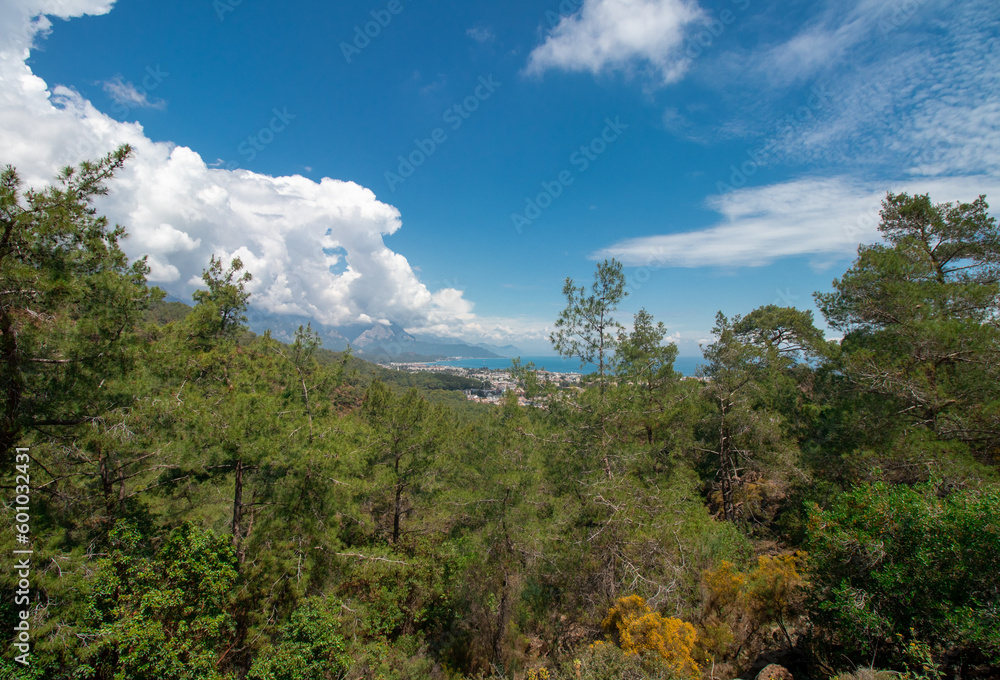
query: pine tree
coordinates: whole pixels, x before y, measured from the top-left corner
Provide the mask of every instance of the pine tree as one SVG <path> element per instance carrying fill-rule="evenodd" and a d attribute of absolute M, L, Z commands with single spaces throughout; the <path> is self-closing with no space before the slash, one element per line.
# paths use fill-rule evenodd
<path fill-rule="evenodd" d="M 127 371 L 134 357 L 130 338 L 151 296 L 144 279 L 148 269 L 143 258 L 130 265 L 118 242 L 126 235 L 122 226 L 110 227 L 107 218 L 98 215 L 92 202 L 108 192 L 107 183 L 127 162 L 132 150 L 125 145 L 97 162 L 84 162 L 77 168 L 65 168 L 57 178 L 58 186 L 24 191 L 16 170 L 8 166 L 0 176 L 0 397 L 4 406 L 0 424 L 0 467 L 9 466 L 15 447 L 25 432 L 43 429 L 49 432 L 93 422 L 103 411 L 129 397 L 107 389 L 108 380 Z"/>

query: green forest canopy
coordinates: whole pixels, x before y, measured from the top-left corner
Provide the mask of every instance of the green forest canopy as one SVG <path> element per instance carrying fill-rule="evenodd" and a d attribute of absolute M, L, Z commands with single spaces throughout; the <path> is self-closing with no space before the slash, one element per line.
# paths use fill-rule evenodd
<path fill-rule="evenodd" d="M 996 473 L 1000 462 L 1000 232 L 985 203 L 933 204 L 929 196 L 886 195 L 879 244 L 860 247 L 856 261 L 816 303 L 843 341 L 826 341 L 809 312 L 771 305 L 717 321 L 701 380 L 683 379 L 671 369 L 677 349 L 666 342 L 666 327 L 642 310 L 627 332 L 615 314 L 625 294 L 620 263 L 598 264 L 592 288 L 566 281 L 567 307 L 556 322 L 553 344 L 563 354 L 598 360 L 599 370 L 578 392 L 540 384 L 527 369 L 518 373 L 539 407 L 520 407 L 512 395 L 497 408 L 473 407 L 430 390 L 468 388 L 464 382 L 401 374 L 322 350 L 313 330 L 302 327 L 289 345 L 244 328 L 249 272 L 214 257 L 192 308 L 162 302 L 162 292 L 147 287 L 145 261 L 129 264 L 119 245 L 126 232 L 95 213 L 93 203 L 131 155 L 125 146 L 103 159 L 65 170 L 47 190 L 25 190 L 11 167 L 0 178 L 0 449 L 7 526 L 15 526 L 17 476 L 31 472 L 30 666 L 19 664 L 9 643 L 0 659 L 0 677 L 37 678 L 654 678 L 737 677 L 778 659 L 801 677 L 829 677 L 871 665 L 915 677 L 983 677 L 1000 672 L 1000 496 Z M 0 623 L 12 644 L 21 609 L 10 595 L 0 600 Z M 6 593 L 17 590 L 16 571 L 0 570 Z M 15 533 L 3 531 L 0 554 L 13 555 Z M 30 460 L 15 459 L 16 446 L 30 449 Z"/>

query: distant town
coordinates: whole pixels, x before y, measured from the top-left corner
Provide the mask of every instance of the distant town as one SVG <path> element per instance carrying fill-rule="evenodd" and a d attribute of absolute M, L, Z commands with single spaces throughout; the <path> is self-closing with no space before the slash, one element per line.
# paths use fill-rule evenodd
<path fill-rule="evenodd" d="M 517 394 L 520 405 L 530 405 L 534 403 L 526 397 L 524 390 L 509 368 L 501 369 L 491 369 L 480 367 L 460 367 L 417 362 L 413 363 L 389 363 L 391 368 L 408 372 L 428 372 L 449 374 L 480 381 L 484 386 L 480 389 L 464 389 L 467 400 L 480 403 L 499 404 L 505 393 L 512 391 Z M 581 380 L 581 373 L 565 373 L 546 371 L 534 371 L 540 384 L 554 384 L 562 388 L 577 388 Z"/>

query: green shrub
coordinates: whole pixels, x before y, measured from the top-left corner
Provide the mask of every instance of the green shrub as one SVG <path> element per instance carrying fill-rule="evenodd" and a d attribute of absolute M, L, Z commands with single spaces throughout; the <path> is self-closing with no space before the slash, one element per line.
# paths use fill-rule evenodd
<path fill-rule="evenodd" d="M 317 598 L 309 601 L 292 614 L 290 621 L 283 626 L 276 645 L 268 648 L 256 658 L 248 675 L 248 680 L 343 680 L 351 663 L 346 653 L 346 642 L 340 631 L 341 625 L 336 613 L 331 611 L 331 604 Z"/>
<path fill-rule="evenodd" d="M 941 498 L 931 484 L 914 488 L 879 484 L 859 488 L 838 498 L 825 512 L 815 507 L 810 514 L 807 545 L 812 559 L 813 616 L 829 635 L 828 641 L 856 661 L 883 660 L 918 673 L 933 671 L 934 661 L 941 662 L 945 654 L 966 664 L 1000 664 L 1000 515 L 1000 490 L 995 487 L 957 491 Z"/>
<path fill-rule="evenodd" d="M 110 556 L 98 562 L 91 606 L 88 616 L 93 627 L 87 635 L 95 640 L 89 650 L 88 666 L 77 671 L 80 677 L 91 677 L 85 668 L 93 668 L 98 677 L 128 678 L 153 677 L 163 680 L 196 678 L 208 680 L 220 680 L 231 677 L 218 670 L 219 651 L 230 646 L 233 638 L 233 622 L 229 612 L 230 600 L 237 577 L 235 555 L 229 538 L 186 524 L 170 533 L 152 559 L 142 556 L 144 539 L 131 522 L 120 521 L 110 535 L 112 550 Z"/>

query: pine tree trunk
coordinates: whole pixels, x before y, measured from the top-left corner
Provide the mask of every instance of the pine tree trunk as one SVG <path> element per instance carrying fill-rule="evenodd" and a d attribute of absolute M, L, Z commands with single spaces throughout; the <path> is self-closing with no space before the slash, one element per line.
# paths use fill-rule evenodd
<path fill-rule="evenodd" d="M 18 348 L 12 321 L 6 310 L 0 310 L 0 353 L 3 363 L 3 380 L 6 384 L 4 399 L 4 415 L 0 423 L 0 460 L 0 465 L 6 464 L 8 460 L 13 460 L 13 452 L 20 434 L 18 422 L 23 385 L 18 358 Z"/>
<path fill-rule="evenodd" d="M 244 507 L 243 506 L 243 482 L 244 468 L 242 460 L 236 462 L 235 470 L 233 512 L 232 528 L 233 536 L 233 544 L 237 559 L 238 564 L 242 565 L 245 555 L 243 543 L 243 526 L 242 526 Z"/>

